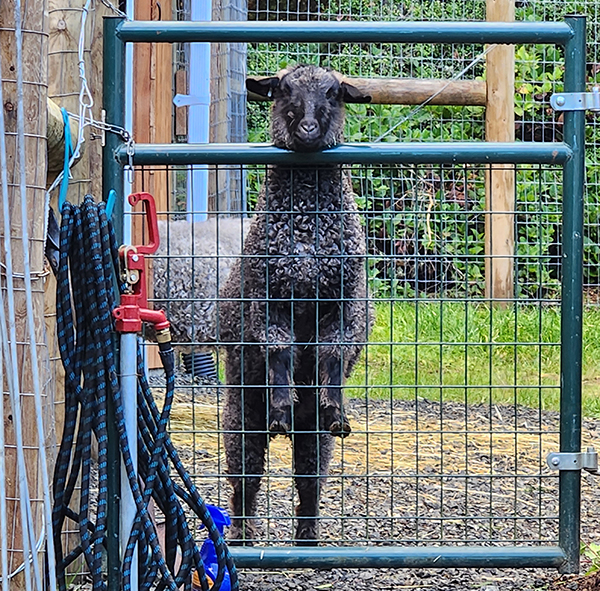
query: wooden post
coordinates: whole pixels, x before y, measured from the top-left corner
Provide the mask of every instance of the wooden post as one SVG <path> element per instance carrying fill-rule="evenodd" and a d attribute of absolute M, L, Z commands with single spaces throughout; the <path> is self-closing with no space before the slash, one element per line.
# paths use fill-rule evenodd
<path fill-rule="evenodd" d="M 49 151 L 56 140 L 63 142 L 61 126 L 62 116 L 58 110 L 62 106 L 72 113 L 78 113 L 81 82 L 79 77 L 78 48 L 81 26 L 81 18 L 87 0 L 69 0 L 68 4 L 61 0 L 48 0 L 48 34 L 49 44 L 47 61 L 48 83 L 49 109 L 55 112 L 58 125 L 53 134 L 49 122 L 48 143 Z M 71 169 L 67 200 L 78 204 L 88 192 L 99 199 L 101 195 L 102 175 L 102 148 L 99 131 L 88 128 L 85 132 L 85 143 L 80 159 Z M 64 374 L 56 334 L 56 280 L 51 272 L 45 282 L 45 315 L 47 338 L 54 381 L 55 422 L 53 436 L 57 441 L 62 437 L 64 422 Z M 102 102 L 102 16 L 111 13 L 109 8 L 98 1 L 86 20 L 84 56 L 88 84 L 94 98 L 93 115 L 96 120 L 101 120 Z M 46 183 L 50 185 L 62 167 L 62 146 L 50 156 Z M 79 535 L 72 528 L 63 537 L 63 547 L 71 551 L 79 542 Z M 80 572 L 85 561 L 81 558 L 70 567 L 70 573 Z M 73 143 L 77 140 L 78 125 L 75 119 L 71 119 L 71 131 Z M 51 205 L 57 211 L 58 189 L 51 196 Z M 76 488 L 72 501 L 72 507 L 77 505 L 79 492 Z"/>
<path fill-rule="evenodd" d="M 362 92 L 371 96 L 370 104 L 420 105 L 425 102 L 430 105 L 486 106 L 486 83 L 478 80 L 464 80 L 450 81 L 435 79 L 364 78 L 344 77 L 344 80 L 353 85 Z M 265 101 L 270 99 L 248 92 L 248 99 L 254 101 Z M 264 77 L 257 76 L 252 78 L 259 79 Z"/>
<path fill-rule="evenodd" d="M 171 143 L 173 131 L 172 120 L 173 108 L 173 49 L 171 44 L 135 44 L 134 50 L 133 94 L 134 98 L 133 110 L 133 139 L 139 143 Z M 169 210 L 169 171 L 164 168 L 136 171 L 134 179 L 134 191 L 146 191 L 153 194 L 159 213 Z M 154 1 L 148 2 L 135 0 L 135 20 L 170 20 L 171 16 L 170 3 Z M 133 244 L 141 244 L 143 240 L 143 222 L 136 216 L 133 222 Z"/>
<path fill-rule="evenodd" d="M 496 165 L 486 172 L 486 212 L 485 235 L 485 254 L 486 297 L 501 300 L 508 300 L 514 297 L 514 222 L 515 196 L 515 174 L 513 165 Z M 515 61 L 514 45 L 498 45 L 491 50 L 487 57 L 487 70 L 486 140 L 490 142 L 511 142 L 515 140 L 514 123 L 514 83 Z M 514 22 L 514 0 L 487 0 L 487 21 Z"/>
<path fill-rule="evenodd" d="M 10 212 L 10 232 L 12 251 L 18 379 L 16 386 L 20 393 L 22 432 L 28 486 L 33 506 L 32 511 L 37 537 L 42 530 L 42 484 L 40 472 L 38 438 L 35 418 L 36 414 L 33 392 L 32 368 L 34 363 L 38 365 L 43 396 L 48 396 L 48 352 L 45 342 L 44 317 L 44 225 L 46 165 L 47 69 L 46 64 L 48 47 L 45 32 L 46 5 L 44 1 L 22 4 L 23 53 L 21 65 L 16 60 L 14 5 L 13 0 L 0 3 L 0 58 L 2 66 L 2 83 L 5 124 L 4 134 L 8 163 L 8 196 Z M 7 498 L 7 536 L 0 540 L 8 548 L 10 573 L 23 563 L 23 533 L 21 525 L 20 498 L 15 443 L 15 411 L 6 390 L 7 368 L 5 364 L 2 391 L 4 399 L 3 427 L 6 440 L 6 480 L 0 484 L 5 487 Z M 32 359 L 29 335 L 24 283 L 21 277 L 24 271 L 21 210 L 20 171 L 18 151 L 17 120 L 18 105 L 16 81 L 17 71 L 21 66 L 23 74 L 23 101 L 25 134 L 27 219 L 33 290 L 33 311 L 37 349 L 37 359 Z M 11 590 L 25 589 L 22 572 L 10 580 Z M 4 241 L 4 220 L 0 209 L 0 240 Z M 0 262 L 7 263 L 3 246 L 0 250 Z M 45 404 L 50 416 L 44 418 L 51 419 L 50 404 Z M 41 567 L 40 555 L 35 553 Z"/>
<path fill-rule="evenodd" d="M 171 143 L 173 132 L 173 48 L 171 44 L 155 43 L 151 44 L 134 44 L 133 96 L 133 138 L 137 143 Z M 170 171 L 165 167 L 136 171 L 134 178 L 133 191 L 147 191 L 153 195 L 158 213 L 170 210 L 169 181 Z M 171 5 L 166 2 L 135 0 L 135 20 L 171 20 Z M 135 215 L 132 224 L 132 241 L 134 245 L 146 243 L 146 226 L 144 217 Z M 162 367 L 156 346 L 147 347 L 147 359 L 149 368 Z M 152 261 L 148 261 L 147 285 L 149 297 L 152 297 Z"/>

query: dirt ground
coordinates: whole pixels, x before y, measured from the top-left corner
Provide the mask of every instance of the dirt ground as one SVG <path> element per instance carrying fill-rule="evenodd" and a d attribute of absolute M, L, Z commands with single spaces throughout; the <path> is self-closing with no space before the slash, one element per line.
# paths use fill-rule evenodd
<path fill-rule="evenodd" d="M 332 463 L 331 476 L 322 496 L 322 544 L 347 545 L 383 544 L 440 543 L 484 543 L 553 544 L 557 541 L 557 480 L 545 465 L 546 453 L 558 449 L 558 413 L 520 407 L 472 406 L 424 401 L 354 400 L 347 405 L 354 433 L 338 447 Z M 423 590 L 457 591 L 462 590 L 507 591 L 545 590 L 600 591 L 600 575 L 561 575 L 553 569 L 482 569 L 310 570 L 241 571 L 242 591 L 324 591 L 344 588 L 352 591 Z M 222 395 L 216 387 L 197 387 L 180 377 L 171 423 L 172 438 L 194 474 L 206 501 L 226 506 L 229 489 L 225 480 L 222 441 L 218 434 L 218 409 Z M 294 498 L 289 440 L 279 436 L 271 441 L 268 458 L 268 476 L 264 478 L 259 508 L 264 546 L 292 543 Z M 582 479 L 581 538 L 583 543 L 600 543 L 600 480 L 584 472 Z M 599 441 L 600 421 L 584 421 L 584 446 Z M 590 561 L 582 558 L 582 574 L 590 568 Z M 492 514 L 498 518 L 478 520 L 472 517 Z M 502 517 L 520 515 L 520 521 Z M 351 514 L 355 521 L 344 521 Z"/>

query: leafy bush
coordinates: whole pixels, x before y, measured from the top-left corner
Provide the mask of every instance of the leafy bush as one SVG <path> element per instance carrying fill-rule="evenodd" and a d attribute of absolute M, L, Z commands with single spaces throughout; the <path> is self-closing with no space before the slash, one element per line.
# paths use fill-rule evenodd
<path fill-rule="evenodd" d="M 485 263 L 485 170 L 475 166 L 417 167 L 351 167 L 354 185 L 364 212 L 365 228 L 371 255 L 369 273 L 372 291 L 379 296 L 400 295 L 410 296 L 432 294 L 482 296 L 484 289 Z M 265 44 L 249 46 L 248 69 L 251 74 L 271 73 L 291 63 L 313 63 L 334 68 L 350 76 L 371 77 L 460 78 L 483 79 L 485 75 L 482 45 L 404 45 L 314 44 Z M 560 280 L 560 234 L 562 191 L 560 169 L 518 166 L 516 173 L 515 236 L 515 283 L 517 296 L 552 299 L 558 295 Z M 392 105 L 348 105 L 346 140 L 352 142 L 386 141 L 395 142 L 481 140 L 485 139 L 484 108 L 475 107 L 416 107 Z M 549 95 L 562 90 L 564 70 L 564 49 L 541 44 L 516 47 L 515 126 L 517 141 L 562 141 L 562 119 L 549 108 Z M 305 17 L 323 20 L 441 20 L 484 19 L 484 3 L 479 0 L 460 0 L 372 4 L 369 0 L 321 0 L 321 13 Z M 600 206 L 594 189 L 600 181 L 597 148 L 588 152 L 588 186 L 585 241 L 585 284 L 597 284 L 600 280 Z M 517 20 L 561 19 L 563 14 L 580 10 L 579 3 L 568 1 L 552 6 L 552 14 L 539 12 L 540 3 L 530 2 L 517 3 Z M 268 141 L 268 103 L 250 104 L 248 116 L 249 141 Z M 249 199 L 251 206 L 264 173 L 258 168 L 248 171 Z M 598 132 L 595 126 L 587 127 L 587 144 L 598 145 Z M 600 82 L 600 67 L 590 69 L 590 80 Z"/>

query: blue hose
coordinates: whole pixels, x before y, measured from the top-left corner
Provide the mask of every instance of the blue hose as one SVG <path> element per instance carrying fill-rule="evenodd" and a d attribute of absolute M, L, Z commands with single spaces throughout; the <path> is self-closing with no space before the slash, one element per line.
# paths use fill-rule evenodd
<path fill-rule="evenodd" d="M 163 409 L 159 410 L 152 396 L 145 374 L 141 353 L 138 349 L 138 443 L 139 455 L 137 476 L 132 462 L 126 435 L 121 394 L 117 378 L 112 311 L 115 307 L 114 278 L 118 270 L 118 251 L 113 229 L 102 202 L 97 203 L 88 194 L 80 207 L 64 202 L 60 237 L 60 255 L 57 279 L 57 325 L 61 358 L 65 369 L 65 415 L 64 428 L 53 480 L 53 532 L 56 550 L 58 591 L 66 591 L 66 569 L 73 561 L 83 554 L 90 572 L 94 591 L 107 591 L 103 570 L 107 531 L 107 403 L 110 396 L 114 406 L 121 454 L 138 512 L 123 558 L 121 587 L 126 591 L 130 591 L 131 561 L 136 545 L 139 551 L 139 588 L 176 591 L 182 586 L 191 589 L 192 572 L 196 571 L 203 591 L 208 591 L 209 587 L 200 550 L 187 523 L 184 504 L 202 521 L 215 548 L 218 568 L 212 591 L 219 591 L 224 581 L 229 580 L 231 591 L 239 590 L 237 574 L 232 558 L 208 509 L 180 460 L 166 429 L 174 393 L 174 355 L 170 343 L 162 343 L 160 353 L 166 375 L 167 390 Z M 148 509 L 151 498 L 165 515 L 167 532 L 164 556 Z M 92 435 L 98 441 L 98 490 L 94 514 L 90 496 Z M 65 555 L 62 534 L 67 519 L 76 522 L 81 539 L 78 546 Z M 80 506 L 72 508 L 73 494 L 79 478 L 81 482 Z M 172 480 L 169 472 L 173 465 L 182 485 Z M 179 547 L 182 560 L 176 573 L 174 567 Z"/>

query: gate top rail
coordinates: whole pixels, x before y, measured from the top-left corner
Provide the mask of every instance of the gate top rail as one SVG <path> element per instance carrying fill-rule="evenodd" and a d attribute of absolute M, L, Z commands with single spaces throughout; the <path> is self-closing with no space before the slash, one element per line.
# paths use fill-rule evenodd
<path fill-rule="evenodd" d="M 272 22 L 220 21 L 216 22 L 178 21 L 126 21 L 117 27 L 117 36 L 124 42 L 299 42 L 360 43 L 486 43 L 507 44 L 542 43 L 564 45 L 573 37 L 574 33 L 570 26 L 563 22 L 433 22 Z"/>
<path fill-rule="evenodd" d="M 202 164 L 217 165 L 222 164 L 241 165 L 254 164 L 303 165 L 315 166 L 331 164 L 416 164 L 420 163 L 439 164 L 543 164 L 552 165 L 563 164 L 572 158 L 573 150 L 565 143 L 539 142 L 506 143 L 498 142 L 427 142 L 420 143 L 396 142 L 392 143 L 346 143 L 320 152 L 300 153 L 277 148 L 270 144 L 135 144 L 132 160 L 133 165 L 169 165 Z M 128 164 L 129 158 L 126 144 L 117 149 L 117 160 L 122 164 Z"/>

